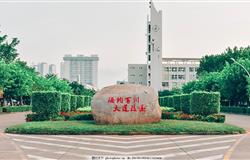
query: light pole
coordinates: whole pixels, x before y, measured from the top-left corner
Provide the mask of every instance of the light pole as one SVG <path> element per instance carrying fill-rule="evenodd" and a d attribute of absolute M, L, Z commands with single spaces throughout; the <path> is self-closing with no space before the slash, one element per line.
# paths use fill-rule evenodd
<path fill-rule="evenodd" d="M 234 59 L 235 58 L 230 58 L 232 61 L 242 67 L 246 72 L 249 78 L 250 78 L 250 74 L 248 70 L 241 64 Z"/>

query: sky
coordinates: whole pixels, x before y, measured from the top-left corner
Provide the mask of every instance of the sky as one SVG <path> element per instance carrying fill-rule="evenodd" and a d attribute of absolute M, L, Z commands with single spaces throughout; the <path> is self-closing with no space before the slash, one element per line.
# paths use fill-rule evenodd
<path fill-rule="evenodd" d="M 148 1 L 128 1 L 124 0 L 110 1 L 103 0 L 93 1 L 86 1 L 82 0 L 74 1 L 45 1 L 41 0 L 27 1 L 18 0 L 12 1 L 6 1 L 0 0 L 0 28 L 1 34 L 6 34 L 11 38 L 16 37 L 21 41 L 17 48 L 21 59 L 27 61 L 29 64 L 42 62 L 46 62 L 50 64 L 56 64 L 58 73 L 60 73 L 60 63 L 65 54 L 83 54 L 85 55 L 98 54 L 99 58 L 98 77 L 98 87 L 101 88 L 105 86 L 114 84 L 119 80 L 127 80 L 128 63 L 146 63 L 146 18 L 149 13 L 149 5 Z M 163 57 L 188 57 L 199 58 L 208 54 L 217 54 L 221 53 L 228 47 L 247 47 L 250 43 L 250 1 L 204 1 L 206 0 L 196 1 L 183 0 L 181 1 L 154 1 L 156 8 L 163 11 Z"/>

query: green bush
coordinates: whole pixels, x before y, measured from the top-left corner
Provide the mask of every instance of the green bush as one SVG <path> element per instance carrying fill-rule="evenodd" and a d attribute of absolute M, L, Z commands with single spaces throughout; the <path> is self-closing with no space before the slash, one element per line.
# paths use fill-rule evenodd
<path fill-rule="evenodd" d="M 248 107 L 247 109 L 247 107 L 233 106 L 228 107 L 230 106 L 222 106 L 221 108 L 221 112 L 233 113 L 238 114 L 247 114 Z"/>
<path fill-rule="evenodd" d="M 60 92 L 50 91 L 40 91 L 38 92 L 33 92 L 32 95 L 32 112 L 36 113 L 38 115 L 44 117 L 44 115 L 46 119 L 50 119 L 53 118 L 58 117 L 59 113 L 61 109 L 61 94 Z"/>
<path fill-rule="evenodd" d="M 61 103 L 61 110 L 62 112 L 66 112 L 70 111 L 70 106 L 71 108 L 70 103 L 71 95 L 67 93 L 62 93 L 61 96 L 62 96 Z"/>
<path fill-rule="evenodd" d="M 220 111 L 220 93 L 216 92 L 210 92 L 200 91 L 198 92 L 196 91 L 191 93 L 191 105 L 190 112 L 193 114 L 205 115 L 206 116 L 212 114 L 218 114 Z"/>
<path fill-rule="evenodd" d="M 14 112 L 20 112 L 31 111 L 32 110 L 32 106 L 28 105 L 24 105 L 22 106 L 10 106 L 2 107 L 2 111 L 5 112 L 9 112 L 7 113 Z"/>
<path fill-rule="evenodd" d="M 247 114 L 249 114 L 250 116 L 250 108 L 247 108 Z"/>
<path fill-rule="evenodd" d="M 84 105 L 84 103 L 85 97 L 80 95 L 78 95 L 77 98 L 77 104 L 76 108 L 86 107 Z"/>
<path fill-rule="evenodd" d="M 168 106 L 169 107 L 168 101 L 169 97 L 167 96 L 165 96 L 163 100 L 164 106 Z"/>
<path fill-rule="evenodd" d="M 173 106 L 176 110 L 177 111 L 181 111 L 182 109 L 181 110 L 180 97 L 182 96 L 178 95 L 174 95 L 173 98 Z"/>
<path fill-rule="evenodd" d="M 27 114 L 26 116 L 26 120 L 27 122 L 34 121 L 44 121 L 49 119 L 44 115 L 40 115 L 33 113 L 31 114 Z"/>
<path fill-rule="evenodd" d="M 173 96 L 170 96 L 166 99 L 168 100 L 167 104 L 168 102 L 168 107 L 174 107 L 174 103 Z"/>
<path fill-rule="evenodd" d="M 225 115 L 218 114 L 215 114 L 207 116 L 205 120 L 209 122 L 211 122 L 224 123 L 225 121 Z"/>
<path fill-rule="evenodd" d="M 180 105 L 183 112 L 184 113 L 185 113 L 189 114 L 190 112 L 190 94 L 182 94 L 180 98 Z"/>
<path fill-rule="evenodd" d="M 91 114 L 79 114 L 71 116 L 68 120 L 93 120 L 93 115 Z"/>
<path fill-rule="evenodd" d="M 84 107 L 89 106 L 91 106 L 91 103 L 92 97 L 88 96 L 85 96 L 84 99 Z"/>
<path fill-rule="evenodd" d="M 78 108 L 77 111 L 82 112 L 91 112 L 91 107 L 89 106 L 86 107 Z"/>
<path fill-rule="evenodd" d="M 75 95 L 71 95 L 71 99 L 70 104 L 71 108 L 70 106 L 71 110 L 71 111 L 75 111 L 77 106 L 77 96 Z"/>

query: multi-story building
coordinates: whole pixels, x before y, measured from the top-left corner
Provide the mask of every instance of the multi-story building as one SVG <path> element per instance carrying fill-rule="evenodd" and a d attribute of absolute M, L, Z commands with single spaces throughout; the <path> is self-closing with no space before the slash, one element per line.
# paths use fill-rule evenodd
<path fill-rule="evenodd" d="M 131 84 L 138 84 L 145 85 L 146 87 L 147 83 L 147 65 L 145 64 L 128 64 L 128 82 Z"/>
<path fill-rule="evenodd" d="M 63 58 L 64 62 L 61 62 L 61 78 L 63 78 L 68 80 L 71 82 L 76 81 L 84 85 L 90 85 L 96 88 L 97 88 L 98 72 L 98 63 L 99 57 L 96 55 L 87 56 L 81 55 L 74 56 L 70 55 L 65 55 Z"/>
<path fill-rule="evenodd" d="M 44 62 L 40 63 L 38 63 L 37 66 L 37 71 L 40 75 L 45 76 L 49 73 L 49 71 L 48 64 Z"/>
<path fill-rule="evenodd" d="M 50 64 L 49 67 L 49 72 L 48 70 L 49 74 L 53 74 L 56 75 L 56 65 L 54 64 Z"/>
<path fill-rule="evenodd" d="M 174 88 L 180 88 L 184 84 L 188 82 L 196 79 L 196 71 L 199 66 L 200 58 L 162 58 L 162 11 L 157 11 L 151 0 L 150 2 L 150 16 L 147 17 L 147 49 L 146 53 L 147 59 L 147 64 L 128 64 L 128 83 L 135 84 L 141 84 L 147 86 L 151 86 L 157 91 L 166 89 L 171 90 Z M 138 69 L 139 67 L 144 69 Z"/>
<path fill-rule="evenodd" d="M 196 80 L 196 78 L 197 68 L 199 67 L 200 59 L 198 58 L 163 58 L 162 60 L 163 64 L 162 73 L 162 86 L 164 90 L 171 90 L 175 88 L 179 88 L 184 84 L 190 81 Z"/>

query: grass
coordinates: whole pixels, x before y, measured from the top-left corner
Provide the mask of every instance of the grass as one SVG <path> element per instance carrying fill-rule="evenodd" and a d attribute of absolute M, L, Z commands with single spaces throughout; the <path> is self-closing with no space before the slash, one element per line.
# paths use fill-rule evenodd
<path fill-rule="evenodd" d="M 236 134 L 246 132 L 242 128 L 226 124 L 216 123 L 203 122 L 193 121 L 171 120 L 163 120 L 158 123 L 149 124 L 131 125 L 99 125 L 92 121 L 52 121 L 34 122 L 30 122 L 18 125 L 13 126 L 6 128 L 5 132 L 9 133 L 28 134 L 72 134 L 76 135 L 81 134 L 116 134 L 121 135 L 144 134 L 154 134 L 158 135 L 171 134 Z"/>

